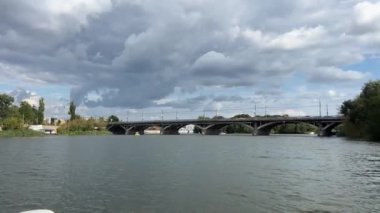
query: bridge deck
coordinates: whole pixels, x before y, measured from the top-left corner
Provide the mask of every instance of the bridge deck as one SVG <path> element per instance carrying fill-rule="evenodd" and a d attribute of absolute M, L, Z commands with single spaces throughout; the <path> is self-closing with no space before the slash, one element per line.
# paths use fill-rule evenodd
<path fill-rule="evenodd" d="M 314 117 L 306 116 L 302 117 L 254 117 L 250 118 L 230 119 L 192 119 L 170 120 L 162 120 L 142 121 L 120 122 L 112 122 L 107 125 L 126 125 L 143 126 L 148 125 L 146 126 L 165 125 L 178 125 L 201 124 L 223 124 L 246 123 L 269 122 L 342 122 L 344 118 L 341 116 L 326 116 L 322 117 L 312 116 Z"/>

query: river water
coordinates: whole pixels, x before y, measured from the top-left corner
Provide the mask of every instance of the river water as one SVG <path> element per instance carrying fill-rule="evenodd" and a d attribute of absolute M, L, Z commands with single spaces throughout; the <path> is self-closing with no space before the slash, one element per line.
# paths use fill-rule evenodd
<path fill-rule="evenodd" d="M 58 212 L 254 212 L 380 212 L 380 144 L 356 141 L 350 141 L 339 138 L 323 138 L 304 136 L 270 136 L 264 137 L 242 136 L 145 136 L 52 137 L 34 138 L 0 138 L 0 212 L 9 213 L 32 209 L 47 208 Z"/>

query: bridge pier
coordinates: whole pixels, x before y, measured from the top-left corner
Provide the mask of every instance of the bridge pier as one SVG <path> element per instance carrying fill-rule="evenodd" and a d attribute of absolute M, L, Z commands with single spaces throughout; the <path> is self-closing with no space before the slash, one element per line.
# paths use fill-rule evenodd
<path fill-rule="evenodd" d="M 138 132 L 140 135 L 144 135 L 144 133 L 145 127 L 141 126 L 143 127 L 129 126 L 131 127 L 125 128 L 125 135 L 134 135 Z"/>
<path fill-rule="evenodd" d="M 168 129 L 164 130 L 161 130 L 161 135 L 179 135 L 179 133 L 178 129 Z"/>
<path fill-rule="evenodd" d="M 318 136 L 323 137 L 330 137 L 334 135 L 332 131 L 332 129 L 336 127 L 338 125 L 332 124 L 334 125 L 329 124 L 331 125 L 327 125 L 326 127 L 319 130 Z"/>
<path fill-rule="evenodd" d="M 201 128 L 203 136 L 204 135 L 220 135 L 222 131 L 223 127 L 227 126 L 224 124 L 212 124 Z"/>
<path fill-rule="evenodd" d="M 320 132 L 318 134 L 319 137 L 328 137 L 333 136 L 332 132 L 330 131 L 320 130 Z"/>
<path fill-rule="evenodd" d="M 140 135 L 144 135 L 144 130 L 142 129 L 143 130 L 139 129 L 141 130 L 131 130 L 126 132 L 126 135 L 134 135 L 138 132 Z"/>
<path fill-rule="evenodd" d="M 202 129 L 202 134 L 205 135 L 220 135 L 221 133 L 221 129 L 215 129 L 209 128 L 211 129 Z"/>
<path fill-rule="evenodd" d="M 318 136 L 323 137 L 329 137 L 334 135 L 335 134 L 331 131 L 341 123 L 333 122 L 331 123 L 321 123 L 318 125 L 319 129 L 319 131 Z"/>
<path fill-rule="evenodd" d="M 253 134 L 255 136 L 269 136 L 271 131 L 271 129 L 256 129 Z"/>
<path fill-rule="evenodd" d="M 163 135 L 179 135 L 179 132 L 180 126 L 174 125 L 171 125 L 167 126 L 161 126 L 160 134 Z"/>

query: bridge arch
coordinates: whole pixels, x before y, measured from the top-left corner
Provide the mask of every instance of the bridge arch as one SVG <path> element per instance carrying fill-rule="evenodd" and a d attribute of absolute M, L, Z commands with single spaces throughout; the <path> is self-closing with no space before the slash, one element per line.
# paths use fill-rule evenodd
<path fill-rule="evenodd" d="M 161 134 L 166 135 L 177 135 L 181 134 L 179 132 L 180 129 L 190 125 L 193 126 L 194 126 L 194 133 L 202 133 L 202 129 L 203 129 L 208 126 L 204 126 L 196 124 L 188 123 L 190 124 L 178 124 L 162 125 L 161 128 Z"/>
<path fill-rule="evenodd" d="M 333 122 L 328 124 L 327 124 L 323 126 L 320 133 L 318 134 L 321 136 L 331 136 L 333 135 L 333 131 L 331 131 L 343 123 L 339 122 Z"/>
<path fill-rule="evenodd" d="M 126 129 L 121 125 L 107 125 L 107 130 L 111 132 L 115 135 L 125 135 L 126 133 Z"/>
<path fill-rule="evenodd" d="M 253 134 L 255 129 L 254 126 L 251 125 L 251 123 L 242 122 L 240 123 L 236 123 L 228 124 L 222 128 L 222 132 L 224 129 L 224 131 L 228 131 L 227 130 L 229 127 L 240 126 L 248 130 L 249 132 L 249 133 Z M 226 132 L 227 134 L 229 133 L 227 132 Z"/>
<path fill-rule="evenodd" d="M 318 124 L 314 122 L 296 121 L 276 121 L 272 122 L 269 122 L 258 126 L 254 134 L 257 135 L 270 135 L 272 129 L 280 125 L 289 124 L 299 124 L 303 123 L 311 125 L 317 128 L 319 128 L 319 126 Z"/>

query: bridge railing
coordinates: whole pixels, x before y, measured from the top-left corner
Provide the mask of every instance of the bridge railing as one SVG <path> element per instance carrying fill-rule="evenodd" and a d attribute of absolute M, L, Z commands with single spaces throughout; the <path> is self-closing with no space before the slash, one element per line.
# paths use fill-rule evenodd
<path fill-rule="evenodd" d="M 321 121 L 335 121 L 335 120 L 339 121 L 343 119 L 343 117 L 339 115 L 335 115 L 337 116 L 292 116 L 294 117 L 286 116 L 259 116 L 248 118 L 227 118 L 219 119 L 215 118 L 209 119 L 180 119 L 158 120 L 153 120 L 131 121 L 110 122 L 110 124 L 130 123 L 133 124 L 150 124 L 173 123 L 206 123 L 211 122 L 209 123 L 238 122 L 244 122 L 267 121 Z"/>
<path fill-rule="evenodd" d="M 179 110 L 171 109 L 164 109 L 159 111 L 155 110 L 154 111 L 144 110 L 128 110 L 123 115 L 118 117 L 123 121 L 148 121 L 167 120 L 165 121 L 182 120 L 197 119 L 201 117 L 208 118 L 230 118 L 236 115 L 247 115 L 251 117 L 280 117 L 288 114 L 292 117 L 304 117 L 307 115 L 314 117 L 320 116 L 320 117 L 329 115 L 329 109 L 327 104 L 323 111 L 321 103 L 314 102 L 309 105 L 302 105 L 294 103 L 293 105 L 282 105 L 278 106 L 274 105 L 271 106 L 267 105 L 260 105 L 232 108 L 193 110 L 188 109 L 188 110 L 183 109 Z M 330 110 L 330 115 L 336 115 L 340 104 L 332 105 L 331 103 L 330 108 L 335 110 Z"/>

